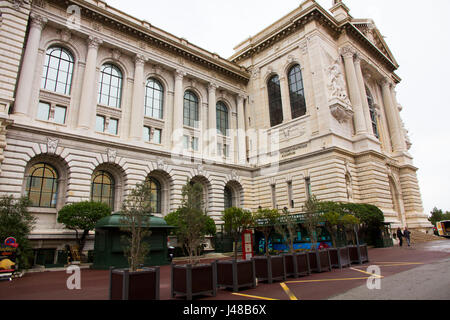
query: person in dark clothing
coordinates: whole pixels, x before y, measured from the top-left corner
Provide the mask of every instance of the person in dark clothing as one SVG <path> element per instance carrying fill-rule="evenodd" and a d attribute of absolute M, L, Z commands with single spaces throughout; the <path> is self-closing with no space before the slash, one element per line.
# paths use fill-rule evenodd
<path fill-rule="evenodd" d="M 397 232 L 397 237 L 399 240 L 399 246 L 402 247 L 403 241 L 403 234 L 400 228 L 401 227 L 398 227 Z"/>
<path fill-rule="evenodd" d="M 411 233 L 406 226 L 405 229 L 403 233 L 404 236 L 407 242 L 408 246 L 409 248 L 410 246 L 410 237 Z"/>

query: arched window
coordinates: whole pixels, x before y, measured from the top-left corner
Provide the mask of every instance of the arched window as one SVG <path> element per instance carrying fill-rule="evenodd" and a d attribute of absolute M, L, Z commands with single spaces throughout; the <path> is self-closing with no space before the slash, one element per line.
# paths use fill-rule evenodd
<path fill-rule="evenodd" d="M 374 101 L 373 97 L 369 89 L 366 86 L 366 92 L 369 108 L 371 121 L 372 123 L 373 132 L 376 137 L 379 138 L 379 133 L 378 128 L 377 117 L 375 108 Z"/>
<path fill-rule="evenodd" d="M 45 59 L 44 68 L 41 80 L 41 88 L 58 93 L 66 95 L 70 95 L 74 62 L 74 59 L 71 53 L 66 49 L 59 47 L 52 47 L 47 50 Z"/>
<path fill-rule="evenodd" d="M 33 207 L 56 208 L 58 189 L 58 175 L 56 169 L 45 163 L 40 163 L 32 166 L 27 172 L 26 193 L 30 200 Z"/>
<path fill-rule="evenodd" d="M 216 106 L 216 111 L 217 129 L 218 133 L 222 135 L 226 136 L 229 128 L 228 121 L 228 109 L 223 102 L 218 102 Z"/>
<path fill-rule="evenodd" d="M 227 186 L 225 186 L 224 191 L 224 209 L 227 209 L 233 207 L 233 197 L 232 190 Z"/>
<path fill-rule="evenodd" d="M 92 179 L 91 190 L 91 200 L 95 202 L 102 202 L 108 204 L 113 211 L 114 209 L 114 200 L 115 182 L 113 178 L 110 174 L 105 171 L 99 171 L 94 174 Z"/>
<path fill-rule="evenodd" d="M 99 89 L 99 96 L 98 100 L 99 104 L 105 105 L 111 107 L 120 108 L 121 104 L 122 85 L 123 79 L 122 73 L 119 68 L 112 64 L 107 63 L 101 67 Z"/>
<path fill-rule="evenodd" d="M 306 114 L 306 106 L 304 88 L 302 74 L 301 70 L 299 65 L 294 65 L 290 70 L 288 74 L 289 87 L 292 118 L 293 119 L 300 117 Z"/>
<path fill-rule="evenodd" d="M 152 214 L 157 213 L 161 213 L 161 198 L 162 190 L 161 185 L 159 181 L 152 177 L 149 177 L 147 180 L 148 185 L 150 189 L 150 197 L 149 201 L 150 201 L 151 212 Z"/>
<path fill-rule="evenodd" d="M 269 107 L 270 119 L 272 127 L 282 123 L 283 121 L 283 115 L 282 104 L 281 91 L 279 77 L 275 74 L 268 82 Z"/>
<path fill-rule="evenodd" d="M 163 100 L 164 90 L 162 85 L 155 79 L 151 78 L 148 79 L 146 84 L 145 103 L 145 115 L 151 117 L 159 119 L 163 119 Z"/>
<path fill-rule="evenodd" d="M 183 120 L 184 125 L 191 127 L 198 128 L 199 116 L 199 105 L 198 98 L 194 93 L 190 91 L 186 91 L 184 97 L 184 107 L 183 114 L 184 122 Z"/>

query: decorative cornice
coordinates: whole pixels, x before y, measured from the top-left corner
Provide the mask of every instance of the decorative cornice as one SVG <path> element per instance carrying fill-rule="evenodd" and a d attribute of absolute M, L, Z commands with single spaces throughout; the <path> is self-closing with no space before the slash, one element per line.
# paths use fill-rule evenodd
<path fill-rule="evenodd" d="M 101 7 L 86 1 L 71 0 L 67 1 L 63 0 L 47 0 L 65 8 L 69 5 L 74 4 L 80 6 L 84 18 L 92 20 L 120 32 L 126 33 L 132 37 L 139 39 L 141 42 L 178 56 L 184 59 L 207 68 L 244 83 L 248 82 L 250 76 L 245 69 L 224 59 L 216 59 L 213 54 L 206 51 L 202 52 L 191 45 L 185 40 L 174 37 L 172 38 L 170 34 L 165 35 L 152 30 L 152 26 L 147 22 L 142 21 L 142 23 L 138 24 L 123 17 L 110 12 L 107 8 Z"/>

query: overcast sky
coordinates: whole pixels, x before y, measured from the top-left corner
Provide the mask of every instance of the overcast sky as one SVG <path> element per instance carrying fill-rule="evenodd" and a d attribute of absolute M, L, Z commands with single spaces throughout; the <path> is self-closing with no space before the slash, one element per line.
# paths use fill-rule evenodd
<path fill-rule="evenodd" d="M 344 0 L 354 18 L 372 18 L 381 32 L 400 66 L 396 73 L 404 80 L 397 87 L 397 99 L 403 107 L 402 117 L 409 132 L 413 146 L 410 151 L 414 158 L 414 165 L 419 168 L 418 175 L 425 212 L 429 213 L 436 206 L 444 210 L 450 210 L 450 105 L 448 97 L 450 90 L 450 20 L 448 16 L 450 12 L 450 0 L 432 0 L 424 1 L 414 0 L 404 1 L 382 0 Z M 255 34 L 298 7 L 300 0 L 186 0 L 151 1 L 145 0 L 106 0 L 108 4 L 137 18 L 146 20 L 155 26 L 173 34 L 209 51 L 214 52 L 225 58 L 233 54 L 233 48 L 242 41 Z M 332 0 L 318 0 L 325 9 L 331 8 Z"/>

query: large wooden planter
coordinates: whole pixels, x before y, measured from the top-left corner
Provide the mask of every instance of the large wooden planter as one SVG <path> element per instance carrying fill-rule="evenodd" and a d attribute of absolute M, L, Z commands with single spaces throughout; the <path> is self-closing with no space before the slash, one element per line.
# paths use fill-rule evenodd
<path fill-rule="evenodd" d="M 286 273 L 286 277 L 292 277 L 297 278 L 297 263 L 296 259 L 295 254 L 284 254 Z"/>
<path fill-rule="evenodd" d="M 315 272 L 319 273 L 329 271 L 333 270 L 332 269 L 331 264 L 330 255 L 328 250 L 320 250 L 316 252 L 308 252 L 309 256 L 310 268 L 311 272 Z"/>
<path fill-rule="evenodd" d="M 192 300 L 193 296 L 204 295 L 209 295 L 216 296 L 217 288 L 217 266 L 215 262 L 211 264 L 191 265 L 171 265 L 171 297 L 181 296 L 186 297 L 187 300 Z"/>
<path fill-rule="evenodd" d="M 328 249 L 330 256 L 331 264 L 333 268 L 339 268 L 341 269 L 345 267 L 349 267 L 351 264 L 350 258 L 349 249 L 348 247 L 345 247 L 341 248 L 332 248 Z"/>
<path fill-rule="evenodd" d="M 309 254 L 305 252 L 301 253 L 295 253 L 295 256 L 297 264 L 297 271 L 296 278 L 300 276 L 306 276 L 311 274 L 310 264 L 309 259 Z"/>
<path fill-rule="evenodd" d="M 309 257 L 307 253 L 295 253 L 293 254 L 285 254 L 284 257 L 285 259 L 286 277 L 292 277 L 297 278 L 300 276 L 305 276 L 311 274 L 309 262 Z"/>
<path fill-rule="evenodd" d="M 285 281 L 286 277 L 285 260 L 283 256 L 258 256 L 251 259 L 255 262 L 256 277 L 259 279 L 257 280 L 262 282 L 267 281 L 270 285 L 274 281 Z"/>
<path fill-rule="evenodd" d="M 234 292 L 238 292 L 240 288 L 245 287 L 256 288 L 256 279 L 255 260 L 240 260 L 220 261 L 216 261 L 217 267 L 217 286 L 224 288 L 231 288 Z"/>
<path fill-rule="evenodd" d="M 361 245 L 357 246 L 348 246 L 349 250 L 350 259 L 351 263 L 360 264 L 362 264 L 366 262 L 369 262 L 367 245 Z"/>
<path fill-rule="evenodd" d="M 110 269 L 110 277 L 109 300 L 160 300 L 160 270 L 158 266 L 153 268 L 145 268 L 139 271 L 131 272 L 127 269 Z"/>

